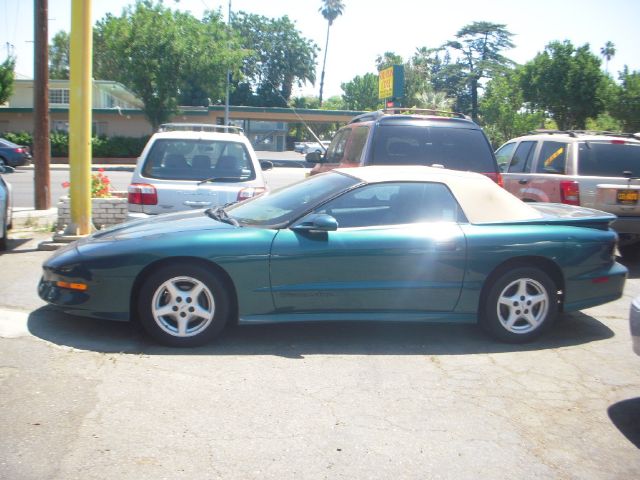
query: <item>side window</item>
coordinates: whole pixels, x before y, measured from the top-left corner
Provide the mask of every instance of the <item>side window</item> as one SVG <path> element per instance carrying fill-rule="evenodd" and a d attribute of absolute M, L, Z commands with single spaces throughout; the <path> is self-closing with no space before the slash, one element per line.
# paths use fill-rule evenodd
<path fill-rule="evenodd" d="M 342 160 L 344 155 L 347 142 L 352 131 L 351 128 L 346 128 L 339 131 L 334 138 L 331 143 L 327 151 L 326 155 L 326 159 L 328 163 L 340 163 Z"/>
<path fill-rule="evenodd" d="M 546 173 L 565 174 L 565 169 L 567 144 L 562 142 L 550 141 L 545 141 L 542 145 L 538 163 L 536 169 L 537 172 L 542 173 Z"/>
<path fill-rule="evenodd" d="M 495 154 L 497 160 L 498 166 L 501 172 L 505 172 L 512 154 L 517 143 L 507 143 L 497 150 Z"/>
<path fill-rule="evenodd" d="M 367 138 L 369 131 L 369 127 L 365 126 L 360 126 L 352 130 L 351 141 L 349 145 L 348 150 L 345 161 L 349 163 L 359 163 L 361 158 L 362 152 L 364 148 Z"/>
<path fill-rule="evenodd" d="M 363 227 L 431 222 L 455 222 L 465 220 L 455 199 L 447 187 L 439 183 L 407 183 L 388 183 L 369 185 L 350 191 L 320 207 L 313 213 L 324 213 L 334 216 L 338 222 L 339 228 Z"/>
<path fill-rule="evenodd" d="M 508 173 L 529 173 L 531 168 L 531 162 L 534 150 L 535 150 L 536 142 L 532 141 L 524 141 L 519 144 L 508 168 Z"/>

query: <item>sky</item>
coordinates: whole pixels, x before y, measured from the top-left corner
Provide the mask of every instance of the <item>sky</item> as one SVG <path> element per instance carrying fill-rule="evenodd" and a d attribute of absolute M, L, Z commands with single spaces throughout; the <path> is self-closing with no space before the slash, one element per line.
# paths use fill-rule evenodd
<path fill-rule="evenodd" d="M 512 33 L 515 48 L 504 51 L 504 55 L 520 64 L 531 60 L 550 42 L 556 40 L 570 40 L 576 47 L 588 43 L 596 56 L 608 40 L 614 43 L 616 52 L 607 69 L 613 77 L 627 65 L 630 70 L 640 71 L 640 0 L 539 0 L 535 1 L 505 0 L 458 0 L 454 2 L 423 0 L 394 0 L 388 3 L 369 0 L 343 0 L 345 7 L 343 14 L 335 20 L 330 33 L 323 98 L 342 94 L 340 84 L 370 72 L 375 73 L 375 58 L 388 51 L 401 55 L 407 61 L 419 47 L 434 48 L 453 38 L 461 28 L 475 21 L 485 21 L 502 24 Z M 19 78 L 33 78 L 33 21 L 34 0 L 0 0 L 0 62 L 11 52 L 17 57 L 16 72 Z M 324 50 L 327 22 L 318 11 L 322 4 L 321 0 L 231 0 L 231 10 L 258 14 L 273 18 L 288 15 L 303 36 L 313 41 Z M 165 6 L 190 12 L 199 19 L 205 10 L 221 10 L 226 20 L 230 0 L 163 0 Z M 70 31 L 71 0 L 49 0 L 49 38 L 61 30 Z M 118 16 L 135 0 L 92 0 L 92 16 L 94 24 L 108 13 Z M 323 53 L 322 49 L 319 54 L 316 86 L 308 84 L 294 91 L 293 95 L 318 95 Z"/>

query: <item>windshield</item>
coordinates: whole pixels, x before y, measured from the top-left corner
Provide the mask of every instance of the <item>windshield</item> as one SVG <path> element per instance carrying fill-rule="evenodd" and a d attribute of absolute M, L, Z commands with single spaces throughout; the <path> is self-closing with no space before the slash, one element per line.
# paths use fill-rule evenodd
<path fill-rule="evenodd" d="M 311 177 L 303 181 L 259 197 L 240 203 L 231 206 L 226 209 L 227 213 L 242 225 L 250 225 L 270 227 L 278 227 L 283 226 L 302 216 L 320 204 L 334 197 L 338 194 L 356 185 L 361 184 L 360 180 L 338 172 L 331 172 Z"/>
<path fill-rule="evenodd" d="M 415 125 L 381 125 L 377 130 L 374 140 L 371 165 L 407 165 L 411 164 L 424 165 L 440 165 L 451 169 L 484 173 L 496 172 L 497 168 L 491 148 L 481 130 L 477 129 Z"/>
<path fill-rule="evenodd" d="M 625 172 L 631 172 L 631 176 L 636 177 L 640 177 L 640 144 L 636 143 L 589 142 L 579 143 L 579 174 L 589 176 L 612 177 L 623 177 Z"/>
<path fill-rule="evenodd" d="M 250 155 L 243 143 L 218 140 L 199 139 L 195 140 L 179 139 L 157 139 L 151 147 L 142 170 L 143 176 L 151 178 L 177 180 L 193 180 L 200 181 L 208 179 L 220 179 L 220 181 L 246 181 L 255 179 L 255 173 Z"/>

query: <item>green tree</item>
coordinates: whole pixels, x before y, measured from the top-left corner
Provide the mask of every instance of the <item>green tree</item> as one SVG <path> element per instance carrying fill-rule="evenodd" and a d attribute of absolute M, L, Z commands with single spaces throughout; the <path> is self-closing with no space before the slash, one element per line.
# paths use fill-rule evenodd
<path fill-rule="evenodd" d="M 605 60 L 605 69 L 608 73 L 608 64 L 611 59 L 615 56 L 616 51 L 614 43 L 610 41 L 605 42 L 605 46 L 600 49 L 601 54 Z"/>
<path fill-rule="evenodd" d="M 376 110 L 382 106 L 378 96 L 378 76 L 372 73 L 366 73 L 365 75 L 354 77 L 351 81 L 340 84 L 343 91 L 342 99 L 345 108 L 349 110 Z"/>
<path fill-rule="evenodd" d="M 15 74 L 15 59 L 13 56 L 9 56 L 0 66 L 0 105 L 5 103 L 12 96 Z"/>
<path fill-rule="evenodd" d="M 442 49 L 433 49 L 422 47 L 417 49 L 413 56 L 407 62 L 403 62 L 403 58 L 393 52 L 387 52 L 376 57 L 376 66 L 379 71 L 391 66 L 400 64 L 404 66 L 404 94 L 402 100 L 403 105 L 409 107 L 424 108 L 438 110 L 450 110 L 454 102 L 447 92 L 436 87 L 436 80 L 442 68 L 442 62 L 439 55 Z"/>
<path fill-rule="evenodd" d="M 560 129 L 585 129 L 587 118 L 596 118 L 604 109 L 603 86 L 606 76 L 600 69 L 600 59 L 590 52 L 588 44 L 576 48 L 567 40 L 563 42 L 553 42 L 546 46 L 545 50 L 524 66 L 521 78 L 524 100 L 531 103 L 534 109 L 548 111 Z"/>
<path fill-rule="evenodd" d="M 323 4 L 319 10 L 322 15 L 327 21 L 327 30 L 322 70 L 321 74 L 319 98 L 320 107 L 322 106 L 323 98 L 323 91 L 325 72 L 326 61 L 328 48 L 330 29 L 333 23 L 338 16 L 342 15 L 345 6 L 341 0 L 322 0 Z"/>
<path fill-rule="evenodd" d="M 482 80 L 492 76 L 512 65 L 512 61 L 502 55 L 502 51 L 513 47 L 514 45 L 511 41 L 512 34 L 506 29 L 506 25 L 487 22 L 482 21 L 470 24 L 463 27 L 456 35 L 456 40 L 447 42 L 444 46 L 452 51 L 457 52 L 460 56 L 453 69 L 449 69 L 454 76 L 463 78 L 470 95 L 471 111 L 472 118 L 477 122 L 478 116 L 478 109 L 479 91 Z"/>
<path fill-rule="evenodd" d="M 347 109 L 347 108 L 343 99 L 341 95 L 336 95 L 328 98 L 324 101 L 322 108 L 324 110 L 343 110 Z"/>
<path fill-rule="evenodd" d="M 626 65 L 623 70 L 619 75 L 620 85 L 615 93 L 611 113 L 615 118 L 621 122 L 624 131 L 633 133 L 640 132 L 640 72 L 636 71 L 630 72 Z"/>
<path fill-rule="evenodd" d="M 586 129 L 590 131 L 622 132 L 623 128 L 621 122 L 608 113 L 601 113 L 597 118 L 593 119 L 587 119 L 586 125 Z"/>
<path fill-rule="evenodd" d="M 290 98 L 294 84 L 301 86 L 308 81 L 313 84 L 315 80 L 315 64 L 317 53 L 317 47 L 314 42 L 302 36 L 293 23 L 286 15 L 278 19 L 272 19 L 259 15 L 240 12 L 232 17 L 232 26 L 245 49 L 242 68 L 243 81 L 235 81 L 236 90 L 232 96 L 233 104 L 263 106 L 285 106 Z"/>
<path fill-rule="evenodd" d="M 401 65 L 405 63 L 402 57 L 394 52 L 387 51 L 383 54 L 376 57 L 375 62 L 377 70 L 380 71 L 385 69 L 394 65 Z"/>
<path fill-rule="evenodd" d="M 55 34 L 49 47 L 49 77 L 52 79 L 70 79 L 70 37 L 68 33 L 64 31 L 60 31 Z"/>
<path fill-rule="evenodd" d="M 94 31 L 94 77 L 112 79 L 123 83 L 143 101 L 145 115 L 155 129 L 176 113 L 180 98 L 187 92 L 197 92 L 196 97 L 222 98 L 225 90 L 227 68 L 237 72 L 244 51 L 240 49 L 222 21 L 219 13 L 210 13 L 201 21 L 188 13 L 173 11 L 159 3 L 139 0 L 133 5 L 126 8 L 120 17 L 108 14 L 96 24 Z"/>
<path fill-rule="evenodd" d="M 524 101 L 523 93 L 520 84 L 521 73 L 520 69 L 512 69 L 495 76 L 488 83 L 479 105 L 480 120 L 493 145 L 497 147 L 508 140 L 521 135 L 536 128 L 544 126 L 544 113 L 530 111 Z"/>

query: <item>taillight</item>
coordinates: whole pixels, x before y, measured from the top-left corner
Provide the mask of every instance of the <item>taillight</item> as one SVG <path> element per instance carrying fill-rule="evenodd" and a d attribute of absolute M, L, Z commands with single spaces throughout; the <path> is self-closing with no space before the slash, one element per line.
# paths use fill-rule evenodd
<path fill-rule="evenodd" d="M 572 205 L 580 205 L 579 190 L 579 185 L 577 181 L 560 181 L 560 191 L 561 203 Z"/>
<path fill-rule="evenodd" d="M 483 174 L 490 178 L 501 187 L 504 187 L 504 183 L 502 175 L 498 172 L 488 172 Z"/>
<path fill-rule="evenodd" d="M 135 183 L 128 186 L 128 203 L 140 205 L 157 205 L 158 201 L 157 192 L 154 186 L 147 184 L 141 184 Z"/>
<path fill-rule="evenodd" d="M 241 201 L 260 195 L 266 191 L 266 188 L 262 187 L 250 187 L 242 189 L 238 192 L 237 201 Z"/>
<path fill-rule="evenodd" d="M 14 149 L 15 153 L 21 154 L 26 153 L 26 150 L 23 148 L 22 147 Z"/>

